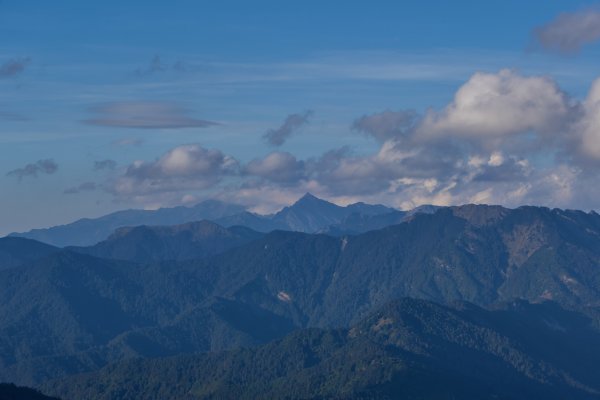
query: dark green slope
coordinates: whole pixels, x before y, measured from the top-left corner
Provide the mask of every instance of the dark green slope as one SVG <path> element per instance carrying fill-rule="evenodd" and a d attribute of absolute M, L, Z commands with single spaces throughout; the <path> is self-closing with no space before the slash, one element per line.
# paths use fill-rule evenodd
<path fill-rule="evenodd" d="M 265 233 L 280 229 L 286 229 L 285 224 L 274 221 L 269 216 L 260 215 L 246 211 L 237 214 L 217 219 L 213 222 L 225 227 L 238 226 L 243 226 L 256 231 Z"/>
<path fill-rule="evenodd" d="M 532 399 L 600 399 L 600 351 L 597 346 L 600 335 L 587 318 L 575 313 L 563 310 L 555 304 L 534 305 L 524 302 L 508 304 L 495 311 L 488 311 L 469 304 L 447 307 L 420 300 L 403 299 L 389 304 L 351 328 L 335 330 L 308 330 L 296 332 L 278 341 L 256 348 L 204 355 L 150 360 L 136 360 L 109 366 L 97 372 L 46 384 L 47 389 L 68 399 L 263 399 Z"/>
<path fill-rule="evenodd" d="M 262 236 L 262 234 L 241 226 L 226 228 L 209 221 L 201 221 L 171 226 L 143 226 L 120 228 L 106 240 L 90 247 L 73 247 L 68 249 L 77 252 L 92 255 L 97 257 L 146 263 L 171 260 L 187 260 L 205 258 L 248 243 Z"/>
<path fill-rule="evenodd" d="M 12 384 L 4 383 L 0 383 L 0 400 L 60 400 L 54 397 L 49 397 L 44 395 L 36 390 L 24 387 L 19 387 Z"/>
<path fill-rule="evenodd" d="M 30 262 L 37 260 L 59 251 L 58 248 L 33 240 L 29 239 L 14 237 L 4 237 L 0 239 L 0 270 L 11 268 Z"/>
<path fill-rule="evenodd" d="M 406 212 L 394 210 L 383 214 L 372 215 L 366 214 L 356 213 L 348 215 L 337 224 L 330 225 L 325 229 L 324 229 L 319 232 L 334 236 L 355 235 L 362 233 L 387 227 L 387 226 L 399 224 L 405 221 L 408 216 Z"/>
<path fill-rule="evenodd" d="M 441 209 L 433 215 L 420 214 L 405 223 L 356 236 L 334 237 L 286 232 L 274 232 L 251 244 L 231 251 L 205 262 L 203 270 L 215 272 L 211 279 L 218 295 L 256 303 L 278 313 L 284 312 L 299 324 L 306 326 L 347 326 L 388 301 L 405 296 L 434 300 L 442 303 L 453 300 L 463 300 L 483 305 L 519 298 L 537 301 L 551 299 L 570 307 L 598 307 L 600 299 L 600 219 L 597 214 L 529 207 L 510 210 L 499 207 L 476 206 Z"/>
<path fill-rule="evenodd" d="M 510 210 L 499 207 L 465 206 L 440 210 L 432 215 L 415 215 L 405 223 L 356 236 L 336 237 L 277 231 L 208 259 L 145 265 L 99 259 L 79 254 L 64 252 L 33 263 L 29 266 L 0 272 L 0 379 L 25 383 L 39 382 L 49 378 L 96 368 L 108 362 L 136 356 L 156 356 L 222 349 L 261 343 L 283 335 L 294 327 L 345 327 L 357 322 L 389 301 L 406 296 L 427 299 L 442 303 L 463 299 L 485 307 L 519 298 L 535 302 L 553 300 L 567 308 L 595 315 L 600 297 L 600 218 L 597 214 L 529 207 Z M 224 314 L 219 307 L 231 310 Z"/>
<path fill-rule="evenodd" d="M 297 326 L 310 326 L 310 313 L 321 309 L 323 295 L 330 284 L 332 276 L 338 263 L 341 249 L 339 239 L 324 235 L 312 235 L 293 232 L 276 231 L 246 246 L 235 249 L 204 262 L 201 268 L 205 273 L 207 278 L 212 281 L 214 293 L 246 303 L 255 304 L 292 319 Z"/>
<path fill-rule="evenodd" d="M 168 264 L 142 266 L 137 264 L 105 260 L 69 252 L 61 252 L 32 265 L 6 271 L 0 275 L 0 374 L 2 380 L 30 384 L 54 377 L 97 368 L 109 362 L 135 356 L 164 356 L 199 351 L 217 350 L 243 345 L 255 345 L 282 336 L 293 328 L 289 321 L 252 305 L 212 297 L 212 287 L 202 280 L 200 271 L 180 269 Z"/>

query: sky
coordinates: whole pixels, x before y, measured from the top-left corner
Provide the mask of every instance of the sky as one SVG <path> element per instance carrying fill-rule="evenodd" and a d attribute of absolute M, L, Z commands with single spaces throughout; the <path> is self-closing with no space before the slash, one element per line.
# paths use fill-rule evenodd
<path fill-rule="evenodd" d="M 0 234 L 62 224 L 127 208 L 154 208 L 194 204 L 210 197 L 242 204 L 259 213 L 271 213 L 308 192 L 342 205 L 362 200 L 407 209 L 423 204 L 448 205 L 470 203 L 500 204 L 511 207 L 527 204 L 588 210 L 600 208 L 600 18 L 600 1 L 379 1 L 375 2 L 341 1 L 134 1 L 0 0 Z"/>

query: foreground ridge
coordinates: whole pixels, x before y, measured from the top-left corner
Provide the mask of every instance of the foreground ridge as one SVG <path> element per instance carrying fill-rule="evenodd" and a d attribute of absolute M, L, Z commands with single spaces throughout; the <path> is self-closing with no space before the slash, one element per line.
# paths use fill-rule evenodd
<path fill-rule="evenodd" d="M 600 351 L 589 347 L 600 340 L 600 333 L 590 326 L 589 320 L 550 303 L 535 305 L 524 302 L 506 304 L 491 312 L 470 304 L 458 304 L 451 307 L 420 300 L 406 298 L 390 303 L 349 329 L 325 330 L 306 330 L 293 333 L 281 340 L 253 349 L 245 349 L 222 353 L 151 360 L 137 360 L 109 366 L 97 372 L 50 383 L 44 386 L 67 399 L 86 398 L 113 398 L 119 396 L 130 399 L 257 399 L 261 398 L 286 399 L 411 399 L 434 398 L 438 399 L 497 398 L 524 399 L 538 398 L 555 399 L 590 399 L 600 397 L 600 387 L 594 364 L 600 360 Z M 526 351 L 535 341 L 535 351 Z M 579 340 L 575 343 L 571 334 L 575 334 Z"/>

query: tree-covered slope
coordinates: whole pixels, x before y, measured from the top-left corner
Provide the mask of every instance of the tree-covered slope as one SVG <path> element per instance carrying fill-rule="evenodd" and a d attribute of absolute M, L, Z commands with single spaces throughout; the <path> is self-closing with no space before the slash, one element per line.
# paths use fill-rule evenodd
<path fill-rule="evenodd" d="M 11 268 L 40 259 L 56 252 L 60 250 L 57 248 L 34 240 L 15 237 L 5 237 L 0 239 L 0 270 Z"/>
<path fill-rule="evenodd" d="M 346 326 L 388 301 L 404 296 L 434 300 L 442 303 L 451 300 L 464 300 L 483 305 L 519 298 L 535 301 L 552 299 L 570 307 L 597 307 L 600 303 L 600 218 L 597 214 L 529 207 L 510 210 L 499 207 L 465 206 L 440 210 L 432 215 L 421 214 L 404 223 L 361 235 L 336 238 L 324 235 L 307 235 L 289 232 L 274 232 L 247 246 L 232 250 L 207 262 L 205 269 L 216 274 L 211 278 L 219 295 L 247 301 L 256 301 L 272 310 L 286 309 L 303 326 Z"/>
<path fill-rule="evenodd" d="M 552 303 L 534 305 L 524 302 L 507 304 L 496 310 L 488 311 L 470 304 L 460 304 L 450 307 L 408 298 L 390 303 L 349 329 L 299 331 L 272 343 L 253 349 L 245 349 L 213 354 L 149 360 L 134 360 L 109 366 L 98 372 L 74 377 L 46 385 L 47 389 L 68 399 L 264 399 L 533 399 L 600 399 L 600 351 L 597 346 L 600 334 L 586 317 L 564 310 Z"/>
<path fill-rule="evenodd" d="M 0 374 L 1 380 L 30 384 L 54 377 L 97 368 L 111 361 L 138 356 L 163 356 L 189 352 L 218 350 L 235 346 L 263 343 L 283 335 L 294 327 L 288 320 L 250 304 L 212 297 L 212 287 L 202 279 L 199 271 L 173 268 L 169 265 L 142 265 L 101 259 L 69 252 L 62 252 L 31 265 L 5 271 L 0 276 Z"/>
<path fill-rule="evenodd" d="M 60 400 L 54 397 L 49 397 L 44 395 L 38 391 L 30 388 L 24 387 L 20 387 L 13 384 L 5 383 L 0 383 L 0 400 Z"/>
<path fill-rule="evenodd" d="M 443 209 L 432 215 L 419 214 L 402 224 L 355 236 L 340 237 L 277 231 L 207 259 L 164 263 L 140 264 L 96 258 L 64 251 L 26 266 L 0 271 L 0 378 L 21 383 L 32 383 L 67 374 L 94 369 L 107 363 L 134 356 L 155 356 L 214 350 L 263 343 L 299 327 L 346 327 L 357 322 L 387 302 L 406 296 L 431 300 L 444 304 L 458 299 L 488 307 L 500 302 L 523 298 L 533 302 L 552 300 L 565 307 L 592 315 L 597 312 L 600 298 L 600 218 L 597 214 L 529 207 L 510 210 L 499 207 L 465 206 Z"/>
<path fill-rule="evenodd" d="M 92 255 L 97 257 L 146 263 L 171 260 L 184 260 L 199 259 L 221 253 L 228 249 L 246 244 L 262 236 L 262 234 L 242 226 L 235 226 L 228 229 L 209 221 L 202 221 L 170 226 L 141 226 L 120 228 L 107 239 L 93 246 L 87 247 L 73 247 L 68 249 L 77 252 Z"/>

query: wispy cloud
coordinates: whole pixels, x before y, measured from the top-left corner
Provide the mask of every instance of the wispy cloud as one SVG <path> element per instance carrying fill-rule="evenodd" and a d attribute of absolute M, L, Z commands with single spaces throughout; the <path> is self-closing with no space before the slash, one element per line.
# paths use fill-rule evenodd
<path fill-rule="evenodd" d="M 134 72 L 135 75 L 141 77 L 154 74 L 172 71 L 179 72 L 183 72 L 187 70 L 187 68 L 184 62 L 180 60 L 176 61 L 173 63 L 165 63 L 159 55 L 155 55 L 145 67 L 137 68 Z"/>
<path fill-rule="evenodd" d="M 15 177 L 20 181 L 26 177 L 38 177 L 38 174 L 52 174 L 56 172 L 58 168 L 58 164 L 51 159 L 44 159 L 42 160 L 38 160 L 37 162 L 28 164 L 21 168 L 15 169 L 10 171 L 5 175 Z"/>
<path fill-rule="evenodd" d="M 155 55 L 150 62 L 149 65 L 143 68 L 139 68 L 135 70 L 135 75 L 142 76 L 159 72 L 164 72 L 168 67 L 162 63 L 160 56 Z"/>
<path fill-rule="evenodd" d="M 0 78 L 6 78 L 13 77 L 20 74 L 25 71 L 26 68 L 30 62 L 30 58 L 16 58 L 7 61 L 0 65 Z"/>
<path fill-rule="evenodd" d="M 592 8 L 570 13 L 563 13 L 559 15 L 552 21 L 535 29 L 533 35 L 537 43 L 543 48 L 550 51 L 554 51 L 565 54 L 571 54 L 580 51 L 583 46 L 600 40 L 600 10 L 596 8 Z"/>
<path fill-rule="evenodd" d="M 110 170 L 114 170 L 115 169 L 117 165 L 116 161 L 109 159 L 105 159 L 107 160 L 95 161 L 93 167 L 94 171 Z"/>
<path fill-rule="evenodd" d="M 100 105 L 91 108 L 90 111 L 96 115 L 96 117 L 83 121 L 87 124 L 91 125 L 127 128 L 148 129 L 169 129 L 196 128 L 204 128 L 218 124 L 211 121 L 197 119 L 189 116 L 189 110 L 173 103 L 162 102 L 128 101 L 126 102 L 113 102 Z"/>
<path fill-rule="evenodd" d="M 122 138 L 124 139 L 119 139 L 112 142 L 111 143 L 112 146 L 119 147 L 140 146 L 145 142 L 141 139 L 137 138 Z"/>
<path fill-rule="evenodd" d="M 90 191 L 94 191 L 97 189 L 97 185 L 93 182 L 86 182 L 76 186 L 72 187 L 64 190 L 63 194 L 77 194 L 83 192 Z"/>
<path fill-rule="evenodd" d="M 281 146 L 293 135 L 298 132 L 301 128 L 309 122 L 309 118 L 312 116 L 313 112 L 309 110 L 299 114 L 292 114 L 288 116 L 280 127 L 270 130 L 263 135 L 263 138 L 270 144 L 274 146 Z"/>
<path fill-rule="evenodd" d="M 239 164 L 234 158 L 214 149 L 207 149 L 197 144 L 189 144 L 173 148 L 158 159 L 153 161 L 137 161 L 128 166 L 124 174 L 116 179 L 112 184 L 110 191 L 120 197 L 133 197 L 166 192 L 177 192 L 182 190 L 205 189 L 210 188 L 218 183 L 226 176 L 239 174 Z"/>

